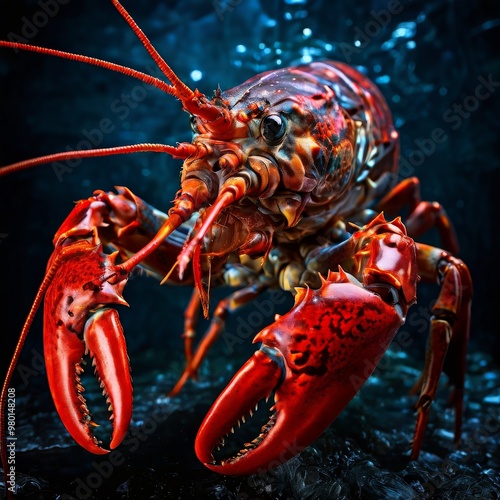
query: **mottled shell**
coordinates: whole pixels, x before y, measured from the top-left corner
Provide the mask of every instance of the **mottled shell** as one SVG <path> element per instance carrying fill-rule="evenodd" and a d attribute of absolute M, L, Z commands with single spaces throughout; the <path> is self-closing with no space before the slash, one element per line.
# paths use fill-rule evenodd
<path fill-rule="evenodd" d="M 258 127 L 262 114 L 255 121 L 253 137 L 249 137 L 243 147 L 256 151 L 263 151 L 273 156 L 279 164 L 285 189 L 297 192 L 309 191 L 311 195 L 303 212 L 312 214 L 331 209 L 341 214 L 364 208 L 358 188 L 355 201 L 351 193 L 354 186 L 364 186 L 368 177 L 374 184 L 386 173 L 395 174 L 397 169 L 398 137 L 393 125 L 389 109 L 381 93 L 367 77 L 347 65 L 337 62 L 321 62 L 263 73 L 222 94 L 223 98 L 234 112 L 260 107 L 264 114 L 281 113 L 287 117 L 288 128 L 285 140 L 275 148 L 270 148 L 259 136 Z M 365 188 L 361 196 L 367 199 Z"/>

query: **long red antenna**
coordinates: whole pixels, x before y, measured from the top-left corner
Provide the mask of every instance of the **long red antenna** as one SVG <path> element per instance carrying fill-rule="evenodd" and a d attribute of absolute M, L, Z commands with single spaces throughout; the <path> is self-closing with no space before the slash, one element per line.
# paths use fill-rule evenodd
<path fill-rule="evenodd" d="M 98 157 L 145 152 L 166 153 L 178 159 L 185 159 L 191 156 L 194 156 L 200 152 L 199 148 L 195 144 L 187 143 L 180 143 L 177 147 L 160 144 L 142 143 L 140 144 L 103 148 L 91 149 L 83 151 L 78 150 L 62 152 L 33 158 L 2 167 L 0 167 L 0 177 L 16 172 L 44 164 L 52 163 L 52 162 L 94 157 Z"/>
<path fill-rule="evenodd" d="M 160 69 L 172 84 L 172 88 L 176 91 L 176 96 L 182 103 L 185 109 L 192 114 L 200 117 L 209 122 L 217 122 L 217 127 L 221 133 L 224 129 L 231 130 L 232 117 L 228 110 L 223 106 L 219 106 L 209 102 L 205 95 L 201 93 L 197 90 L 193 91 L 182 82 L 160 55 L 147 37 L 120 3 L 119 0 L 111 0 L 113 4 L 129 25 Z"/>
<path fill-rule="evenodd" d="M 9 468 L 7 461 L 6 436 L 6 419 L 5 411 L 9 386 L 16 366 L 20 356 L 23 346 L 38 309 L 46 292 L 62 262 L 61 255 L 54 260 L 54 261 L 48 270 L 37 292 L 36 297 L 23 326 L 22 331 L 16 345 L 14 353 L 8 368 L 6 376 L 0 394 L 0 440 L 1 446 L 0 457 L 3 470 L 5 484 L 6 498 L 12 498 L 11 490 L 8 487 L 7 477 L 10 477 Z"/>
<path fill-rule="evenodd" d="M 92 57 L 64 51 L 31 45 L 14 42 L 4 41 L 0 41 L 0 47 L 5 47 L 23 50 L 80 62 L 100 67 L 130 76 L 156 87 L 167 93 L 176 97 L 182 101 L 194 96 L 194 92 L 181 81 L 156 50 L 148 38 L 121 4 L 118 0 L 111 0 L 114 6 L 129 25 L 165 76 L 168 78 L 172 85 L 170 85 L 157 78 L 142 72 L 114 63 Z"/>
<path fill-rule="evenodd" d="M 0 47 L 18 49 L 61 58 L 84 63 L 127 75 L 159 89 L 168 94 L 178 98 L 186 109 L 195 114 L 199 113 L 214 118 L 222 114 L 219 108 L 206 101 L 203 95 L 197 91 L 193 92 L 187 85 L 182 82 L 153 46 L 151 42 L 118 0 L 111 0 L 116 9 L 129 25 L 165 76 L 170 80 L 171 85 L 155 77 L 128 67 L 89 56 L 43 47 L 7 41 L 0 40 Z M 159 144 L 142 143 L 133 145 L 65 152 L 42 156 L 19 162 L 0 168 L 0 176 L 6 175 L 43 164 L 72 159 L 127 154 L 139 152 L 160 152 L 170 154 L 175 158 L 184 159 L 202 152 L 194 145 L 187 143 L 180 144 L 176 147 Z"/>
<path fill-rule="evenodd" d="M 171 83 L 170 85 L 157 78 L 147 74 L 124 66 L 88 56 L 42 47 L 0 40 L 0 47 L 18 49 L 80 62 L 91 65 L 100 67 L 132 77 L 178 98 L 186 108 L 191 104 L 204 96 L 198 92 L 194 92 L 182 82 L 157 52 L 145 35 L 118 0 L 112 0 L 113 4 L 131 27 L 153 59 Z M 197 154 L 203 154 L 196 145 L 185 143 L 180 144 L 176 147 L 159 144 L 149 144 L 148 143 L 110 148 L 103 148 L 81 151 L 72 151 L 43 156 L 20 162 L 0 168 L 0 176 L 42 164 L 76 158 L 92 157 L 141 152 L 165 152 L 175 157 L 184 159 Z M 23 346 L 36 312 L 41 303 L 46 290 L 52 280 L 60 262 L 57 258 L 46 275 L 38 291 L 19 338 L 0 393 L 0 461 L 4 471 L 6 497 L 12 497 L 7 481 L 8 471 L 6 443 L 5 412 L 8 388 Z M 184 220 L 177 214 L 173 214 L 160 230 L 156 237 L 141 251 L 141 255 L 146 256 L 157 248 L 166 236 L 175 230 Z M 216 114 L 213 105 L 205 102 L 199 104 L 202 109 L 210 110 L 211 114 Z M 129 269 L 139 261 L 137 257 L 125 266 Z"/>
<path fill-rule="evenodd" d="M 21 43 L 0 40 L 0 47 L 12 48 L 61 58 L 80 62 L 99 67 L 127 75 L 142 81 L 145 83 L 158 88 L 167 93 L 177 97 L 175 88 L 159 79 L 147 74 L 118 64 L 92 57 L 64 51 Z"/>
<path fill-rule="evenodd" d="M 187 85 L 182 82 L 166 62 L 157 51 L 144 33 L 131 16 L 125 9 L 118 0 L 112 0 L 113 4 L 134 32 L 150 55 L 159 68 L 172 84 L 173 88 L 175 88 L 177 92 L 176 97 L 182 100 L 193 97 L 194 93 Z"/>

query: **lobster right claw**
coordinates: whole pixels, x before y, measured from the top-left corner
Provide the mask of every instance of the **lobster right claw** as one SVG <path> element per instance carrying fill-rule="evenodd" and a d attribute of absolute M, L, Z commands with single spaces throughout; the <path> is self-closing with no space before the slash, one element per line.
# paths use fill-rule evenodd
<path fill-rule="evenodd" d="M 376 294 L 364 288 L 342 272 L 330 274 L 319 290 L 302 289 L 297 293 L 295 307 L 258 334 L 253 342 L 262 342 L 262 346 L 237 373 L 213 405 L 201 426 L 196 439 L 196 452 L 199 459 L 209 468 L 222 474 L 249 474 L 282 463 L 303 450 L 326 429 L 354 396 L 372 372 L 367 369 L 367 359 L 374 368 L 403 321 L 395 308 L 387 304 Z M 224 437 L 241 417 L 248 414 L 261 401 L 274 393 L 275 402 L 270 419 L 256 438 L 237 454 L 223 459 L 214 459 L 213 451 L 225 441 Z"/>
<path fill-rule="evenodd" d="M 396 219 L 389 223 L 380 215 L 353 235 L 349 242 L 355 249 L 354 259 L 346 262 L 363 281 L 339 267 L 339 272 L 329 272 L 318 290 L 298 288 L 294 307 L 257 335 L 253 342 L 261 342 L 262 346 L 232 379 L 209 411 L 199 430 L 195 445 L 197 456 L 209 469 L 225 474 L 249 474 L 281 464 L 309 446 L 344 409 L 371 374 L 404 321 L 409 306 L 414 302 L 418 278 L 415 243 L 406 234 L 404 226 Z M 274 391 L 275 404 L 269 409 L 271 415 L 259 434 L 234 455 L 233 448 L 224 449 L 226 439 L 242 416 L 253 415 L 253 409 L 264 399 L 271 397 Z"/>
<path fill-rule="evenodd" d="M 89 354 L 95 367 L 95 372 L 107 401 L 113 423 L 113 431 L 109 447 L 113 449 L 121 443 L 128 429 L 132 412 L 132 387 L 130 370 L 123 330 L 116 311 L 104 306 L 108 304 L 127 304 L 121 295 L 127 279 L 112 281 L 117 271 L 114 261 L 116 255 L 107 255 L 102 252 L 100 245 L 94 246 L 84 239 L 56 249 L 54 259 L 61 259 L 45 297 L 44 324 L 44 350 L 48 381 L 55 405 L 61 419 L 71 436 L 85 449 L 96 454 L 103 454 L 108 452 L 92 433 L 92 428 L 99 425 L 93 422 L 83 394 L 84 390 L 80 378 L 84 368 L 84 355 Z"/>

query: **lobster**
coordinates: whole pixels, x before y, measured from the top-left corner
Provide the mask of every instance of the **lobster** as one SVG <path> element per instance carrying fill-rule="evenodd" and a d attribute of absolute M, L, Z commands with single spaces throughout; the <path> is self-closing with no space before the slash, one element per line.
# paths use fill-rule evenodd
<path fill-rule="evenodd" d="M 415 302 L 418 280 L 439 284 L 441 290 L 432 309 L 427 354 L 422 375 L 415 385 L 417 419 L 410 457 L 417 460 L 441 373 L 445 371 L 453 388 L 449 403 L 455 408 L 455 442 L 460 441 L 472 288 L 469 270 L 457 256 L 457 236 L 442 205 L 421 200 L 417 177 L 398 181 L 399 140 L 388 106 L 378 88 L 362 73 L 339 61 L 322 61 L 263 73 L 226 92 L 217 89 L 211 99 L 181 82 L 118 0 L 111 1 L 157 64 L 169 83 L 139 71 L 86 56 L 14 42 L 0 41 L 0 47 L 20 49 L 73 60 L 123 73 L 156 87 L 178 99 L 190 117 L 194 140 L 176 145 L 145 144 L 56 153 L 0 168 L 0 176 L 54 161 L 152 151 L 165 153 L 183 161 L 179 189 L 167 214 L 159 211 L 122 186 L 114 192 L 95 191 L 90 198 L 79 201 L 56 233 L 46 274 L 22 331 L 1 393 L 2 463 L 6 472 L 5 401 L 14 367 L 38 306 L 44 301 L 44 350 L 49 387 L 60 418 L 75 441 L 91 453 L 104 454 L 120 445 L 127 432 L 132 413 L 132 383 L 123 329 L 114 305 L 127 305 L 122 292 L 135 268 L 146 269 L 165 283 L 193 286 L 194 292 L 185 314 L 184 345 L 186 368 L 170 395 L 179 394 L 187 380 L 195 377 L 210 349 L 223 330 L 227 316 L 273 288 L 293 293 L 295 305 L 253 338 L 260 346 L 234 376 L 204 418 L 195 441 L 196 456 L 210 469 L 223 474 L 248 474 L 292 457 L 319 436 L 345 408 L 371 374 Z M 91 432 L 95 426 L 81 386 L 82 359 L 90 355 L 111 413 L 113 428 L 109 444 L 105 446 Z M 223 452 L 226 439 L 261 402 L 274 397 L 271 415 L 258 435 L 237 452 Z M 222 283 L 238 289 L 217 305 L 207 332 L 195 349 L 194 340 L 198 315 L 209 316 L 209 289 Z M 433 227 L 438 230 L 443 248 L 432 247 L 414 240 Z M 405 208 L 410 212 L 403 222 L 398 213 Z"/>

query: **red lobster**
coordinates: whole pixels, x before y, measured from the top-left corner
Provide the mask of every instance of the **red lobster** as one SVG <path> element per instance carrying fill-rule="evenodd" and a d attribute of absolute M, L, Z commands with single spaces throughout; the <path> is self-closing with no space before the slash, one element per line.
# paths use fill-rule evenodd
<path fill-rule="evenodd" d="M 22 162 L 0 169 L 0 175 L 56 160 L 147 151 L 164 152 L 183 160 L 180 188 L 167 215 L 148 205 L 124 187 L 113 193 L 97 191 L 89 199 L 79 201 L 55 235 L 53 252 L 44 280 L 25 325 L 2 392 L 2 435 L 4 439 L 6 392 L 18 354 L 38 305 L 44 297 L 44 347 L 49 383 L 56 408 L 69 433 L 84 448 L 96 454 L 109 451 L 91 433 L 94 425 L 80 385 L 83 356 L 89 352 L 112 414 L 113 428 L 109 449 L 118 446 L 126 434 L 132 413 L 132 386 L 124 336 L 114 304 L 127 304 L 121 294 L 133 269 L 140 265 L 171 283 L 194 284 L 194 293 L 185 315 L 186 370 L 171 394 L 178 393 L 187 379 L 195 375 L 206 354 L 223 329 L 226 317 L 267 290 L 278 287 L 295 294 L 295 306 L 254 338 L 261 346 L 230 382 L 209 411 L 196 437 L 196 454 L 209 469 L 226 474 L 247 474 L 289 458 L 312 442 L 339 415 L 368 377 L 366 359 L 375 367 L 404 321 L 409 307 L 415 302 L 418 279 L 440 284 L 440 292 L 433 309 L 425 368 L 413 391 L 418 392 L 417 423 L 410 457 L 417 459 L 440 375 L 444 369 L 454 389 L 450 400 L 455 409 L 455 441 L 460 439 L 466 354 L 472 286 L 468 268 L 455 256 L 458 245 L 452 226 L 441 204 L 421 201 L 416 177 L 396 183 L 399 145 L 388 107 L 379 90 L 361 73 L 342 62 L 320 62 L 263 73 L 226 92 L 216 91 L 212 99 L 184 84 L 161 57 L 118 0 L 112 1 L 171 83 L 122 66 L 80 55 L 4 41 L 0 45 L 76 60 L 131 75 L 176 97 L 191 117 L 194 141 L 173 146 L 149 144 L 60 153 Z M 257 404 L 273 395 L 275 402 L 269 419 L 255 439 L 235 453 L 214 452 Z M 209 287 L 224 283 L 241 288 L 217 305 L 208 332 L 195 350 L 193 344 L 196 319 L 201 308 L 207 317 Z M 434 226 L 439 232 L 444 250 L 417 243 L 413 240 Z M 404 206 L 410 210 L 404 225 L 399 216 L 388 223 L 382 212 L 396 215 Z M 2 459 L 6 465 L 5 442 L 2 438 Z"/>

